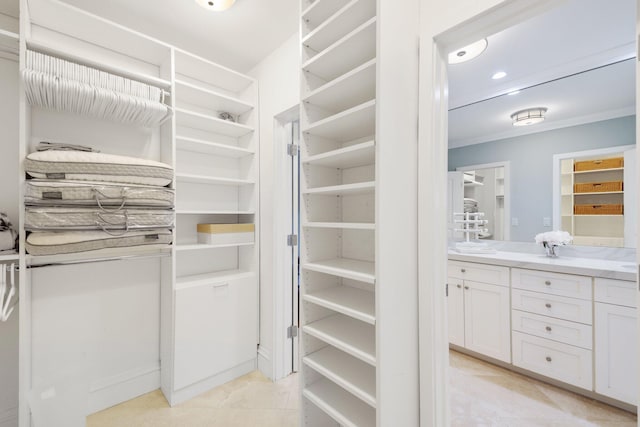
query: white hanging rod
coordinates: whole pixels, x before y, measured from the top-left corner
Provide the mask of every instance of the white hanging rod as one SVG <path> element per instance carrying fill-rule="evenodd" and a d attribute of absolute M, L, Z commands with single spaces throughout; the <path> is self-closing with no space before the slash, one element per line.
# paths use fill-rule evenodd
<path fill-rule="evenodd" d="M 171 96 L 171 93 L 167 90 L 171 88 L 171 81 L 163 79 L 157 77 L 142 73 L 124 70 L 116 66 L 101 62 L 96 61 L 80 56 L 69 53 L 61 50 L 42 42 L 27 39 L 26 44 L 28 49 L 33 51 L 52 56 L 90 67 L 116 75 L 158 87 L 162 89 L 165 96 Z"/>
<path fill-rule="evenodd" d="M 90 263 L 107 262 L 126 260 L 134 259 L 138 260 L 149 259 L 162 258 L 171 256 L 171 252 L 160 252 L 156 254 L 136 255 L 126 255 L 110 257 L 93 258 L 70 260 L 58 261 L 39 264 L 31 264 L 27 265 L 28 269 L 69 265 L 73 265 Z"/>

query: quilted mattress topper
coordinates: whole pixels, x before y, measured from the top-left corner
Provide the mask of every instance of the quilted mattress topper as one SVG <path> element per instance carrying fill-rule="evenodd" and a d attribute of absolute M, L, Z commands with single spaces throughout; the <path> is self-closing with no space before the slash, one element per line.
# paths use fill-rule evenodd
<path fill-rule="evenodd" d="M 137 184 L 159 186 L 167 186 L 173 181 L 173 168 L 166 164 L 152 160 L 116 155 L 91 152 L 49 150 L 31 153 L 27 156 L 25 162 L 25 170 L 31 177 L 49 179 L 63 179 Z"/>

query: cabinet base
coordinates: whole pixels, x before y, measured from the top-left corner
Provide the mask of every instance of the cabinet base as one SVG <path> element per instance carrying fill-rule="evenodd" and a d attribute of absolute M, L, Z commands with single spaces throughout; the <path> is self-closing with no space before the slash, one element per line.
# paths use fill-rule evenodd
<path fill-rule="evenodd" d="M 465 354 L 470 356 L 492 364 L 537 380 L 580 395 L 596 400 L 600 401 L 614 407 L 633 413 L 637 413 L 637 407 L 588 390 L 582 389 L 565 383 L 515 366 L 463 348 L 450 343 L 449 348 L 460 353 Z"/>

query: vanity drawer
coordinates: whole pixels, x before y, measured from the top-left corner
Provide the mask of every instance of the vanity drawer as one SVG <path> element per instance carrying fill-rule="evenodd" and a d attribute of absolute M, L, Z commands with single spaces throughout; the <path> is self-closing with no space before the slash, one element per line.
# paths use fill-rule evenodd
<path fill-rule="evenodd" d="M 518 367 L 588 390 L 593 390 L 593 381 L 592 364 L 593 356 L 592 351 L 514 331 L 512 335 L 513 351 L 513 364 Z"/>
<path fill-rule="evenodd" d="M 515 309 L 528 312 L 591 325 L 592 323 L 592 301 L 545 294 L 517 289 L 512 289 L 512 308 Z"/>
<path fill-rule="evenodd" d="M 596 302 L 600 302 L 625 306 L 635 308 L 637 305 L 637 297 L 636 282 L 601 278 L 594 278 L 594 299 Z"/>
<path fill-rule="evenodd" d="M 563 343 L 580 347 L 591 350 L 593 346 L 593 330 L 591 326 L 580 323 L 572 322 L 517 310 L 512 310 L 512 330 Z"/>
<path fill-rule="evenodd" d="M 592 277 L 575 275 L 523 269 L 513 268 L 511 274 L 512 287 L 521 289 L 577 298 L 586 299 L 590 300 L 592 297 Z"/>
<path fill-rule="evenodd" d="M 448 261 L 448 276 L 461 279 L 496 285 L 509 286 L 509 268 L 505 267 L 485 264 L 454 261 Z"/>

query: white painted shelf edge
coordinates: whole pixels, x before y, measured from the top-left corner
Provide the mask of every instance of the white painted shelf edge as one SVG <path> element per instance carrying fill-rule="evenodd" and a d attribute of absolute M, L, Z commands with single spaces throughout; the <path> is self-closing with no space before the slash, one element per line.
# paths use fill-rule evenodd
<path fill-rule="evenodd" d="M 330 151 L 307 157 L 303 159 L 303 164 L 310 164 L 331 165 L 332 161 L 336 164 L 341 164 L 342 166 L 349 163 L 357 165 L 372 163 L 374 159 L 375 141 L 372 140 L 335 150 Z M 349 161 L 342 160 L 349 157 Z"/>
<path fill-rule="evenodd" d="M 360 193 L 373 192 L 375 189 L 375 181 L 369 181 L 371 182 L 366 182 L 323 187 L 318 187 L 305 190 L 302 194 L 311 194 L 309 195 L 318 194 L 320 195 L 325 194 L 329 195 L 333 194 L 337 195 L 337 194 Z"/>
<path fill-rule="evenodd" d="M 176 138 L 176 149 L 183 149 L 186 151 L 192 151 L 218 155 L 226 157 L 230 157 L 234 158 L 247 156 L 255 154 L 254 151 L 243 148 L 237 147 L 227 144 L 211 142 L 195 138 L 177 135 Z"/>
<path fill-rule="evenodd" d="M 376 420 L 375 410 L 328 380 L 323 379 L 313 384 L 307 388 L 303 389 L 302 395 L 332 418 L 342 426 L 347 427 L 368 427 L 375 426 Z"/>
<path fill-rule="evenodd" d="M 375 367 L 376 366 L 375 347 L 375 327 L 371 325 L 341 314 L 336 314 L 303 326 L 303 331 L 307 334 L 323 341 Z"/>
<path fill-rule="evenodd" d="M 236 211 L 214 210 L 202 210 L 192 209 L 194 210 L 186 209 L 180 209 L 176 210 L 176 215 L 254 215 L 256 211 Z"/>
<path fill-rule="evenodd" d="M 375 314 L 375 296 L 373 292 L 363 290 L 347 286 L 337 286 L 316 291 L 312 293 L 308 293 L 303 296 L 304 300 L 370 324 L 374 326 L 376 321 Z"/>
<path fill-rule="evenodd" d="M 17 253 L 3 253 L 5 254 L 0 254 L 0 262 L 15 261 L 17 261 L 19 258 L 19 254 Z"/>
<path fill-rule="evenodd" d="M 211 249 L 226 248 L 244 246 L 251 246 L 256 243 L 252 242 L 250 243 L 243 243 L 221 244 L 200 244 L 196 243 L 190 244 L 176 244 L 176 251 L 181 251 L 204 250 Z"/>
<path fill-rule="evenodd" d="M 375 264 L 372 262 L 342 258 L 325 260 L 304 263 L 302 266 L 303 269 L 309 270 L 364 282 L 371 284 L 375 284 Z"/>
<path fill-rule="evenodd" d="M 331 346 L 327 346 L 320 350 L 310 354 L 303 358 L 303 363 L 362 400 L 373 408 L 376 408 L 376 395 L 375 368 L 358 360 Z"/>
<path fill-rule="evenodd" d="M 177 277 L 175 289 L 183 289 L 211 284 L 213 282 L 217 282 L 241 279 L 255 277 L 255 272 L 240 270 L 225 270 L 212 273 L 193 275 L 183 276 Z"/>
<path fill-rule="evenodd" d="M 251 180 L 236 179 L 230 178 L 217 177 L 201 175 L 190 174 L 182 173 L 176 173 L 176 179 L 181 180 L 186 182 L 197 183 L 209 184 L 214 185 L 230 185 L 232 186 L 249 185 L 255 184 L 255 182 Z"/>
<path fill-rule="evenodd" d="M 309 93 L 302 101 L 304 102 L 308 102 L 313 104 L 313 99 L 317 96 L 336 87 L 344 83 L 349 81 L 351 78 L 356 77 L 361 73 L 371 67 L 375 67 L 377 61 L 375 58 L 366 62 L 338 77 L 328 82 L 316 89 Z"/>
<path fill-rule="evenodd" d="M 191 90 L 199 93 L 206 97 L 218 99 L 227 103 L 231 104 L 235 104 L 240 110 L 235 114 L 242 114 L 249 111 L 254 108 L 254 106 L 240 99 L 229 96 L 204 87 L 202 87 L 192 83 L 178 79 L 175 79 L 175 84 L 178 92 L 180 85 Z M 178 93 L 176 98 L 180 98 L 180 94 Z"/>
<path fill-rule="evenodd" d="M 309 124 L 307 128 L 303 129 L 303 132 L 309 133 L 313 133 L 314 130 L 334 124 L 339 121 L 346 120 L 357 114 L 374 107 L 377 100 L 373 99 L 368 101 L 323 119 Z"/>
<path fill-rule="evenodd" d="M 306 222 L 303 226 L 307 228 L 317 228 L 340 229 L 368 230 L 375 230 L 375 223 L 351 223 L 329 222 Z"/>
<path fill-rule="evenodd" d="M 225 120 L 186 109 L 182 108 L 175 108 L 176 116 L 176 123 L 178 127 L 184 126 L 233 137 L 240 137 L 248 134 L 254 131 L 254 129 L 246 125 Z"/>

